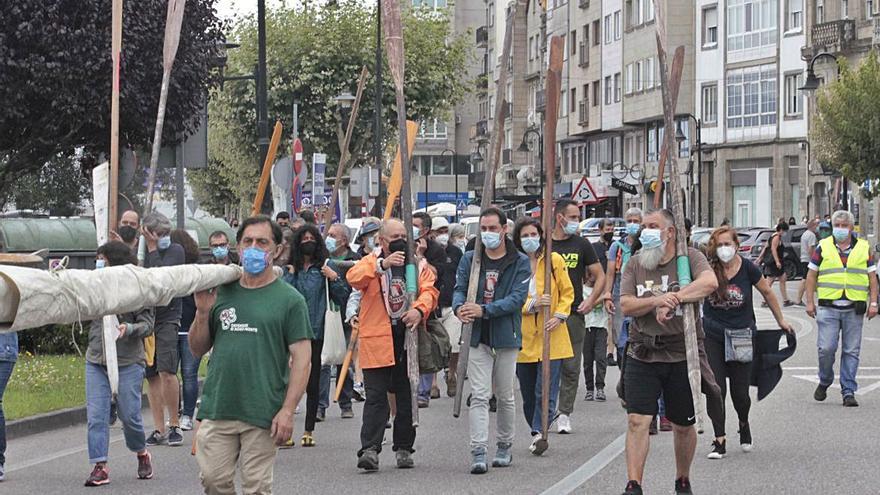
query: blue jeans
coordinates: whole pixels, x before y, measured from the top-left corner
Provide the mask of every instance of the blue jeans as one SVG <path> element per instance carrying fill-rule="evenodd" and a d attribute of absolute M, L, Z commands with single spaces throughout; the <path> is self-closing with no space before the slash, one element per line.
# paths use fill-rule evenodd
<path fill-rule="evenodd" d="M 7 445 L 6 438 L 6 432 L 5 417 L 2 406 L 2 401 L 6 386 L 12 374 L 15 363 L 15 361 L 0 361 L 0 466 L 5 465 L 5 454 Z"/>
<path fill-rule="evenodd" d="M 857 315 L 854 309 L 842 310 L 819 306 L 817 313 L 818 333 L 817 343 L 818 351 L 818 371 L 819 383 L 824 386 L 830 386 L 834 380 L 834 371 L 833 367 L 839 339 L 842 339 L 840 374 L 840 385 L 843 396 L 853 395 L 857 389 L 856 376 L 858 369 L 864 315 Z"/>
<path fill-rule="evenodd" d="M 435 373 L 429 373 L 425 374 L 421 374 L 420 376 L 418 392 L 418 400 L 428 401 L 430 400 L 431 389 L 434 381 Z"/>
<path fill-rule="evenodd" d="M 541 432 L 542 428 L 541 418 L 542 414 L 542 363 L 516 363 L 516 373 L 519 380 L 521 393 L 523 398 L 523 410 L 525 417 L 531 428 L 532 435 Z M 562 364 L 562 359 L 550 360 L 550 378 L 548 416 L 548 421 L 552 421 L 556 413 L 557 400 L 559 393 Z"/>
<path fill-rule="evenodd" d="M 329 408 L 331 388 L 330 384 L 331 380 L 331 365 L 322 365 L 321 370 L 319 389 L 319 410 L 325 411 Z M 344 382 L 339 398 L 338 404 L 341 410 L 352 410 L 352 405 L 353 386 L 352 375 L 353 371 L 349 369 Z M 337 364 L 337 379 L 341 374 L 342 366 Z M 331 391 L 335 394 L 335 389 Z"/>
<path fill-rule="evenodd" d="M 196 403 L 199 395 L 198 372 L 200 365 L 201 357 L 196 358 L 190 350 L 188 342 L 188 335 L 178 333 L 178 353 L 180 357 L 180 366 L 182 378 L 182 391 L 181 398 L 182 404 L 181 415 L 186 415 L 193 419 L 195 411 Z"/>
<path fill-rule="evenodd" d="M 109 446 L 109 424 L 111 400 L 111 389 L 106 367 L 88 362 L 86 366 L 87 432 L 89 463 L 107 462 Z M 142 406 L 142 390 L 145 373 L 145 366 L 138 364 L 119 367 L 119 389 L 117 399 L 118 418 L 122 422 L 126 447 L 133 452 L 140 452 L 146 449 L 145 436 L 141 412 Z"/>

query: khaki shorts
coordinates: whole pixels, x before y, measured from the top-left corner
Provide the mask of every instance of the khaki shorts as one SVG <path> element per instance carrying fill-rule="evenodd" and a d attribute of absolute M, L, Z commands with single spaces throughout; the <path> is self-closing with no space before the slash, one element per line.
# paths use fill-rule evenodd
<path fill-rule="evenodd" d="M 461 321 L 455 316 L 451 308 L 442 308 L 441 315 L 438 320 L 447 332 L 451 345 L 451 353 L 458 353 L 460 350 L 460 344 L 462 325 Z"/>
<path fill-rule="evenodd" d="M 176 374 L 179 366 L 178 337 L 179 322 L 165 322 L 157 324 L 154 329 L 155 341 L 154 365 L 148 367 L 146 371 L 146 377 L 151 378 L 157 376 L 159 372 L 163 372 Z"/>

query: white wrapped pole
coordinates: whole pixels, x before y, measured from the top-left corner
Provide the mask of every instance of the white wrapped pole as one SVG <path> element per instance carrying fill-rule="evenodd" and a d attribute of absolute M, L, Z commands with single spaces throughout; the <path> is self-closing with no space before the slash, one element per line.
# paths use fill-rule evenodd
<path fill-rule="evenodd" d="M 53 272 L 29 268 L 0 265 L 0 333 L 27 329 L 53 324 L 63 324 L 97 319 L 109 314 L 114 315 L 136 311 L 146 307 L 165 306 L 173 299 L 226 284 L 239 279 L 242 272 L 241 267 L 230 265 L 185 265 L 146 269 L 130 265 L 110 267 L 99 270 L 62 270 Z"/>
<path fill-rule="evenodd" d="M 118 364 L 116 345 L 116 341 L 119 336 L 119 322 L 116 315 L 112 314 L 103 316 L 103 347 L 106 366 L 111 389 L 112 400 L 115 402 L 118 392 L 119 381 Z"/>

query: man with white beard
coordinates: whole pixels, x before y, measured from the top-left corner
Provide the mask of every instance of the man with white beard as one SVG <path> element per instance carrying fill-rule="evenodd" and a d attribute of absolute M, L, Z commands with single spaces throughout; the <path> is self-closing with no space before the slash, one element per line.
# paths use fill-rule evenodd
<path fill-rule="evenodd" d="M 643 219 L 640 240 L 642 247 L 626 266 L 621 281 L 621 304 L 623 315 L 634 318 L 630 324 L 624 369 L 624 393 L 628 417 L 626 448 L 628 483 L 624 495 L 642 495 L 641 483 L 649 446 L 649 427 L 658 410 L 657 398 L 663 393 L 666 406 L 666 415 L 673 425 L 676 467 L 675 494 L 691 494 L 689 471 L 694 457 L 696 444 L 695 416 L 687 373 L 683 319 L 680 305 L 684 303 L 697 303 L 717 289 L 718 283 L 715 275 L 703 254 L 690 247 L 688 253 L 692 283 L 682 288 L 679 284 L 676 259 L 676 230 L 672 213 L 666 209 L 648 213 Z"/>

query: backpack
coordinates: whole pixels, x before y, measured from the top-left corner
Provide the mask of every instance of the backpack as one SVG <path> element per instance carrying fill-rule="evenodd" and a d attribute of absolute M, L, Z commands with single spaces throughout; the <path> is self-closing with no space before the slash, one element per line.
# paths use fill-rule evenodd
<path fill-rule="evenodd" d="M 426 324 L 420 324 L 418 330 L 418 348 L 419 368 L 420 374 L 435 373 L 441 371 L 447 367 L 452 348 L 448 334 L 440 320 L 431 317 Z"/>

